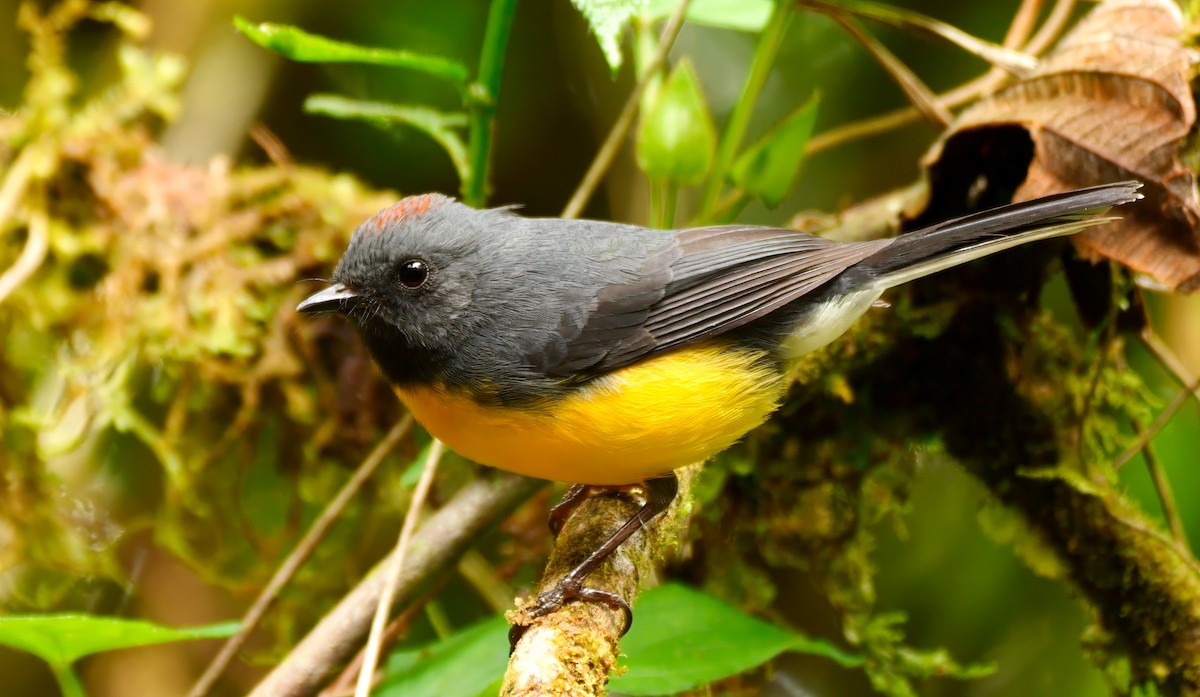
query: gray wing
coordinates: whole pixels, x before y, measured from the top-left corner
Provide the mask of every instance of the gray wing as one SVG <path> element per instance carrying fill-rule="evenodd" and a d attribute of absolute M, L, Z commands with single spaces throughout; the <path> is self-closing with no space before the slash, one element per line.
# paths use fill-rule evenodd
<path fill-rule="evenodd" d="M 717 336 L 772 313 L 828 282 L 843 271 L 891 243 L 891 239 L 860 243 L 839 243 L 792 230 L 741 226 L 724 226 L 677 230 L 672 244 L 648 257 L 639 273 L 631 280 L 604 285 L 597 293 L 591 311 L 572 327 L 561 327 L 563 343 L 555 353 L 552 363 L 540 366 L 548 375 L 563 377 L 601 374 L 689 342 Z"/>

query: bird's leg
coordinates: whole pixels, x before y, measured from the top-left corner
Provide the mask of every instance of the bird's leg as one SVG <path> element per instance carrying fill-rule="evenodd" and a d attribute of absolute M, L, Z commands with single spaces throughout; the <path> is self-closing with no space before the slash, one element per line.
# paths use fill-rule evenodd
<path fill-rule="evenodd" d="M 679 484 L 676 474 L 672 473 L 667 476 L 643 482 L 641 486 L 645 492 L 646 502 L 638 511 L 585 559 L 559 580 L 553 588 L 539 595 L 533 604 L 523 610 L 523 614 L 530 620 L 549 614 L 568 602 L 573 601 L 600 602 L 623 612 L 625 621 L 622 636 L 631 627 L 633 618 L 631 607 L 623 598 L 612 592 L 583 586 L 583 581 L 594 571 L 635 532 L 668 508 L 678 492 Z M 514 647 L 527 628 L 528 624 L 519 624 L 512 627 L 509 634 L 510 646 Z M 564 503 L 574 507 L 583 493 L 572 488 L 568 493 Z"/>
<path fill-rule="evenodd" d="M 575 510 L 593 491 L 596 487 L 580 484 L 572 484 L 558 503 L 549 510 L 548 524 L 551 532 L 556 538 L 564 526 L 567 520 Z"/>

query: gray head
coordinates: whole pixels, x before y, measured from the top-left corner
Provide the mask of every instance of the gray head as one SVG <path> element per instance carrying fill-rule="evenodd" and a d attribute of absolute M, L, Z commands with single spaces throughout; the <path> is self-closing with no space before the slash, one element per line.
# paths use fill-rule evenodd
<path fill-rule="evenodd" d="M 304 300 L 297 309 L 306 312 L 337 311 L 355 321 L 376 361 L 395 384 L 438 382 L 487 392 L 502 400 L 530 398 L 543 390 L 550 379 L 543 369 L 565 350 L 565 342 L 579 334 L 604 287 L 636 280 L 649 252 L 671 242 L 671 233 L 595 221 L 525 218 L 504 209 L 476 210 L 439 194 L 408 197 L 372 217 L 357 229 L 333 276 L 334 285 Z"/>
<path fill-rule="evenodd" d="M 482 269 L 477 262 L 481 245 L 488 239 L 479 228 L 495 222 L 498 211 L 476 211 L 440 194 L 410 196 L 371 217 L 356 230 L 333 275 L 334 284 L 303 301 L 297 309 L 306 312 L 337 311 L 356 322 L 376 359 L 395 382 L 432 378 L 437 357 L 450 353 L 477 329 L 480 318 L 472 316 L 477 278 Z"/>

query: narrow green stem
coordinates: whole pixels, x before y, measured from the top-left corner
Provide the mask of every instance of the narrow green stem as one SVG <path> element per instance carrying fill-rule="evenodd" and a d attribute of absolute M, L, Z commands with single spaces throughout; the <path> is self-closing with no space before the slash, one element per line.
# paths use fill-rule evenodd
<path fill-rule="evenodd" d="M 636 76 L 640 78 L 646 74 L 656 52 L 657 35 L 654 31 L 654 23 L 640 18 L 635 18 L 632 24 L 633 37 L 632 44 L 632 57 Z"/>
<path fill-rule="evenodd" d="M 659 36 L 654 31 L 654 22 L 637 21 L 634 26 L 633 51 L 633 58 L 637 79 L 646 83 L 640 98 L 640 109 L 644 114 L 654 102 L 661 87 L 663 69 L 665 62 L 655 60 L 658 50 L 658 42 Z"/>
<path fill-rule="evenodd" d="M 1185 529 L 1177 507 L 1170 482 L 1157 458 L 1153 453 L 1150 442 L 1141 451 L 1160 503 L 1163 513 L 1174 540 L 1181 550 L 1190 553 Z M 1143 431 L 1140 425 L 1135 422 L 1135 429 L 1140 437 Z"/>
<path fill-rule="evenodd" d="M 462 193 L 465 204 L 478 207 L 486 204 L 494 117 L 503 71 L 503 67 L 515 11 L 517 0 L 493 0 L 489 13 L 476 81 L 470 87 L 469 161 L 470 169 L 468 176 L 462 183 Z"/>
<path fill-rule="evenodd" d="M 649 224 L 662 229 L 662 212 L 663 204 L 662 199 L 663 185 L 661 180 L 651 177 L 648 182 L 649 184 Z"/>
<path fill-rule="evenodd" d="M 59 687 L 63 697 L 86 697 L 86 692 L 82 683 L 77 675 L 69 664 L 63 665 L 51 663 L 51 668 Z"/>
<path fill-rule="evenodd" d="M 426 617 L 430 623 L 438 639 L 444 640 L 454 634 L 454 628 L 446 613 L 444 608 L 436 600 L 432 600 L 425 604 L 424 610 Z"/>
<path fill-rule="evenodd" d="M 702 194 L 697 218 L 703 221 L 708 220 L 718 199 L 728 170 L 731 165 L 747 129 L 757 99 L 769 75 L 792 15 L 791 3 L 786 0 L 779 0 L 771 18 L 761 34 L 747 78 L 740 96 L 731 113 L 717 150 L 713 167 Z"/>
<path fill-rule="evenodd" d="M 675 221 L 679 187 L 677 183 L 671 180 L 666 180 L 663 185 L 662 208 L 661 212 L 662 216 L 662 221 L 660 227 L 663 229 L 670 229 L 674 227 Z"/>

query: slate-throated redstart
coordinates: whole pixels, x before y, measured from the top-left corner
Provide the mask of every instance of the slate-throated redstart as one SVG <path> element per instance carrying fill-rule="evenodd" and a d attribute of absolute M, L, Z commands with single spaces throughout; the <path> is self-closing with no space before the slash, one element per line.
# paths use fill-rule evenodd
<path fill-rule="evenodd" d="M 416 419 L 432 434 L 468 459 L 521 474 L 577 484 L 555 511 L 559 523 L 589 487 L 642 486 L 647 503 L 617 533 L 534 604 L 531 616 L 543 615 L 571 599 L 599 600 L 630 611 L 623 599 L 582 586 L 585 576 L 637 529 L 667 507 L 678 491 L 674 469 L 714 456 L 763 422 L 780 404 L 794 360 L 836 339 L 891 287 L 1024 243 L 1075 233 L 1097 222 L 1087 216 L 1140 198 L 1136 181 L 1085 188 L 969 215 L 884 240 L 840 243 L 792 230 L 736 225 L 663 231 L 607 221 L 523 218 L 506 209 L 476 210 L 438 194 L 407 197 L 357 228 L 329 286 L 301 302 L 299 312 L 337 311 L 354 321 L 378 365 Z"/>

